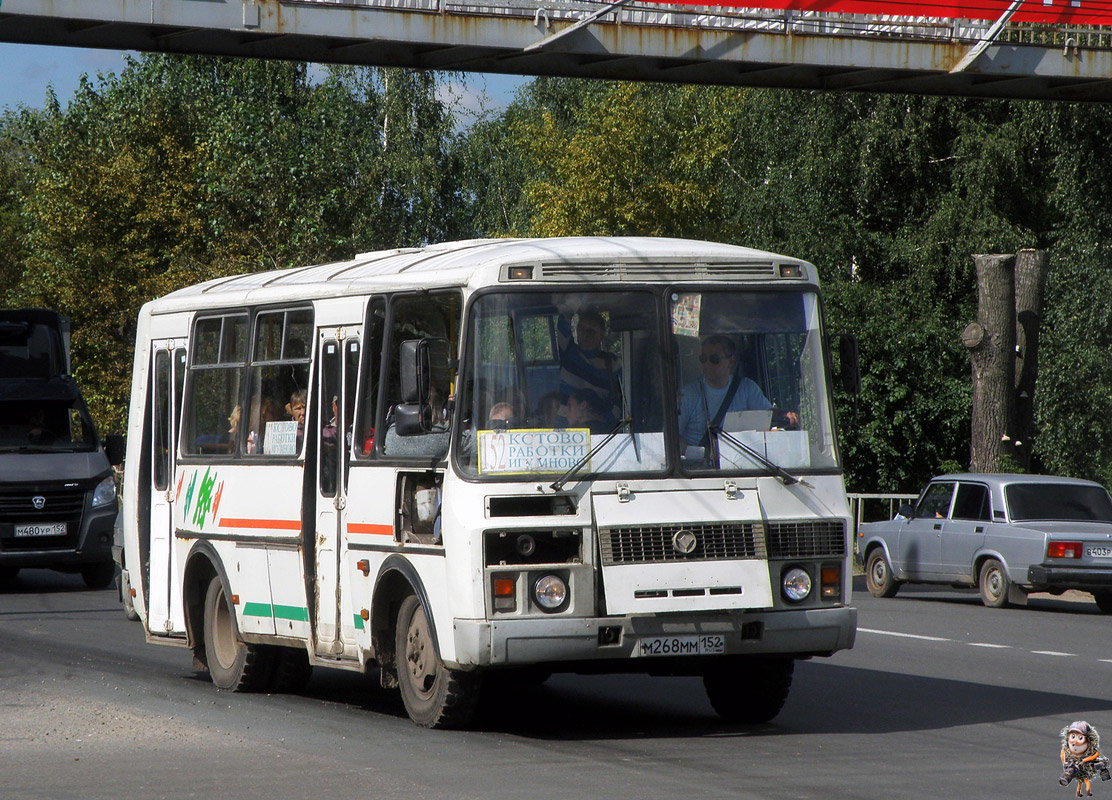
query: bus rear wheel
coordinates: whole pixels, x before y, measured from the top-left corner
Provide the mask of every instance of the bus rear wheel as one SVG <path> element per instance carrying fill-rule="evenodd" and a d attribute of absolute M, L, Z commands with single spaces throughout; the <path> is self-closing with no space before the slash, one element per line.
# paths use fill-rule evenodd
<path fill-rule="evenodd" d="M 477 706 L 480 684 L 480 675 L 447 669 L 439 656 L 424 607 L 416 596 L 411 594 L 404 599 L 399 610 L 395 632 L 395 648 L 400 693 L 408 715 L 418 725 L 428 728 L 453 728 L 465 726 L 473 717 Z"/>
<path fill-rule="evenodd" d="M 221 579 L 215 576 L 211 581 L 206 593 L 204 615 L 204 647 L 207 667 L 214 685 L 221 689 L 242 692 L 257 691 L 264 688 L 270 675 L 272 656 L 266 648 L 245 643 L 238 635 L 234 620 L 234 613 Z"/>
<path fill-rule="evenodd" d="M 704 687 L 713 708 L 726 722 L 746 724 L 763 723 L 775 717 L 784 705 L 791 686 L 795 662 L 790 658 L 747 658 L 730 660 L 706 673 L 703 678 Z"/>

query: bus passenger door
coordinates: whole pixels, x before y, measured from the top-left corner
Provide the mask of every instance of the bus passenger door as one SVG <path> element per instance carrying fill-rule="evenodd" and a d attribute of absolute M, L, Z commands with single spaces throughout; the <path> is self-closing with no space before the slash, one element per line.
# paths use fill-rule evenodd
<path fill-rule="evenodd" d="M 317 653 L 334 657 L 345 655 L 345 645 L 354 652 L 354 642 L 345 642 L 342 635 L 342 614 L 351 612 L 351 599 L 345 596 L 340 575 L 345 509 L 347 504 L 347 468 L 351 445 L 351 422 L 360 349 L 360 326 L 321 329 L 318 336 L 320 352 L 317 393 L 313 402 L 317 404 L 316 423 L 316 506 L 317 512 L 314 569 L 314 618 Z"/>
<path fill-rule="evenodd" d="M 174 632 L 173 616 L 181 616 L 181 598 L 171 599 L 174 534 L 174 506 L 177 498 L 174 477 L 176 457 L 176 438 L 180 406 L 181 381 L 184 377 L 185 350 L 180 342 L 168 340 L 152 342 L 151 397 L 151 482 L 149 571 L 146 592 L 148 607 L 147 628 L 154 634 Z M 176 626 L 181 631 L 183 624 Z"/>

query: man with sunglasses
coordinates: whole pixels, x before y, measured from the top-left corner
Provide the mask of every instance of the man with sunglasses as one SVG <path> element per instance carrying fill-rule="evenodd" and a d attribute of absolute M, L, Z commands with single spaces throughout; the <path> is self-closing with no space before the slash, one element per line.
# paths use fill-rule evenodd
<path fill-rule="evenodd" d="M 708 418 L 720 426 L 726 412 L 773 409 L 772 405 L 755 382 L 745 377 L 737 370 L 736 347 L 731 339 L 722 335 L 712 335 L 703 341 L 700 359 L 702 377 L 685 385 L 680 397 L 679 430 L 681 438 L 686 445 L 706 447 Z M 785 415 L 790 424 L 798 424 L 798 416 L 791 411 Z"/>

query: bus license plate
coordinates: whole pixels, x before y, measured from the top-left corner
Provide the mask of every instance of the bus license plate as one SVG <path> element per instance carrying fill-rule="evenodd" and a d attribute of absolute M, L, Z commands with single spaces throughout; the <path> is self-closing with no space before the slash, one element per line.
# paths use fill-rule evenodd
<path fill-rule="evenodd" d="M 715 654 L 725 654 L 725 640 L 723 635 L 692 635 L 649 637 L 640 639 L 632 654 L 636 657 L 673 656 Z"/>
<path fill-rule="evenodd" d="M 1112 558 L 1112 547 L 1104 546 L 1094 546 L 1086 548 L 1086 555 L 1091 558 Z"/>
<path fill-rule="evenodd" d="M 14 525 L 14 537 L 20 537 L 50 536 L 59 535 L 66 535 L 66 522 L 56 522 L 54 523 L 26 524 Z"/>

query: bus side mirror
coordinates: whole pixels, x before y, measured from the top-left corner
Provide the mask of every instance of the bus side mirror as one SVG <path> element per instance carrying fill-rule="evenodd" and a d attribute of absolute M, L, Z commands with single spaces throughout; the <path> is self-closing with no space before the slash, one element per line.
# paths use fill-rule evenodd
<path fill-rule="evenodd" d="M 400 364 L 401 400 L 405 404 L 419 404 L 427 402 L 429 395 L 429 383 L 430 371 L 427 339 L 402 341 L 399 352 Z"/>
<path fill-rule="evenodd" d="M 396 406 L 394 422 L 396 432 L 403 437 L 432 432 L 442 420 L 448 397 L 450 366 L 448 343 L 443 339 L 424 338 L 417 340 L 406 340 L 401 343 L 399 354 L 402 403 Z"/>
<path fill-rule="evenodd" d="M 103 444 L 104 449 L 109 462 L 113 466 L 118 466 L 123 463 L 126 449 L 126 441 L 124 436 L 117 434 L 110 434 L 105 437 Z"/>
<path fill-rule="evenodd" d="M 856 337 L 851 334 L 842 334 L 838 336 L 839 344 L 840 377 L 844 390 L 854 397 L 860 393 L 861 383 L 858 353 L 858 346 Z"/>

